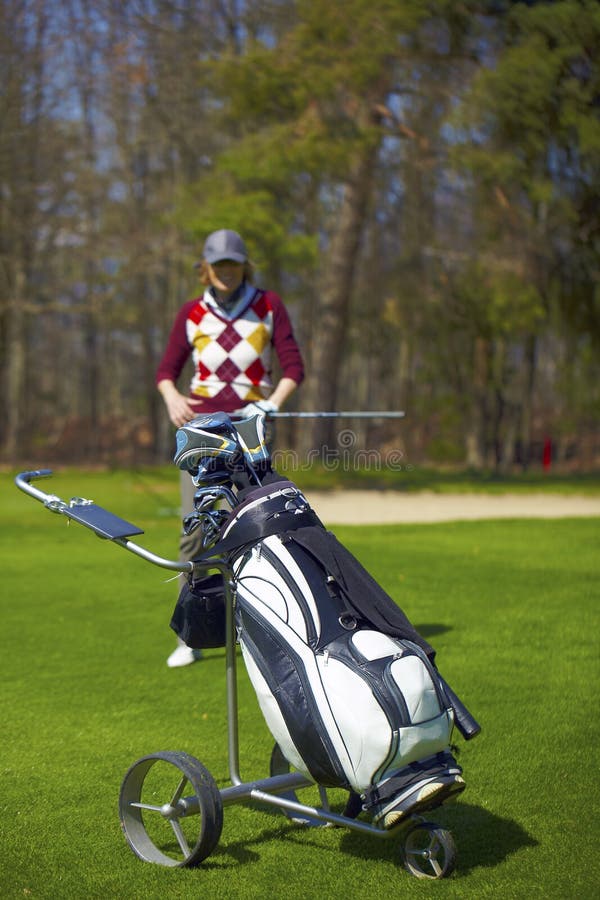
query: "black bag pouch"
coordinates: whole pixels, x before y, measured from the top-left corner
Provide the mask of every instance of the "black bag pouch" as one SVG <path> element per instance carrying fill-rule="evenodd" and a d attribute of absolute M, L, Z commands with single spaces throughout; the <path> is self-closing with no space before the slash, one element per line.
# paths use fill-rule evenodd
<path fill-rule="evenodd" d="M 194 649 L 224 647 L 226 643 L 225 610 L 225 592 L 222 574 L 213 574 L 187 584 L 182 588 L 169 625 L 186 645 Z"/>

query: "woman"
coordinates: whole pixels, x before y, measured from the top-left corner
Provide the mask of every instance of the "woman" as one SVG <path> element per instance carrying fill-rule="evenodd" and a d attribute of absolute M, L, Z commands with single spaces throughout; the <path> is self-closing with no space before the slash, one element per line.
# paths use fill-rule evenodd
<path fill-rule="evenodd" d="M 281 298 L 274 292 L 257 289 L 253 284 L 253 271 L 244 242 L 236 231 L 221 229 L 210 234 L 204 244 L 202 261 L 197 264 L 200 280 L 205 289 L 203 295 L 184 304 L 177 315 L 156 376 L 157 387 L 163 398 L 171 422 L 178 428 L 198 414 L 221 411 L 246 414 L 277 411 L 297 388 L 304 376 L 302 357 L 294 336 L 289 317 Z M 200 657 L 199 653 L 180 643 L 166 661 L 170 667 L 188 665 Z M 180 559 L 190 559 L 199 554 L 198 533 L 187 536 L 182 533 L 180 544 Z M 189 474 L 182 472 L 182 514 L 192 510 L 194 487 Z M 193 359 L 194 371 L 187 395 L 178 390 L 177 381 L 190 355 Z M 275 387 L 271 380 L 271 361 L 273 348 L 277 356 L 282 375 Z"/>

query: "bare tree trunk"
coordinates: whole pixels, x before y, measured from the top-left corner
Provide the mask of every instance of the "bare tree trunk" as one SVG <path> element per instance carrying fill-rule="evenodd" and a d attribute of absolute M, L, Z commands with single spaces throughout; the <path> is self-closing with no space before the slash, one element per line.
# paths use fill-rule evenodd
<path fill-rule="evenodd" d="M 312 352 L 312 371 L 308 372 L 307 384 L 304 394 L 305 408 L 315 410 L 335 410 L 338 398 L 340 370 L 346 346 L 352 290 L 360 243 L 373 181 L 373 172 L 377 150 L 377 145 L 370 145 L 355 160 L 351 176 L 345 185 L 338 226 L 333 235 L 323 280 L 324 284 L 318 318 L 318 327 L 315 331 Z M 333 448 L 334 421 L 326 419 L 315 419 L 309 441 L 313 448 L 328 446 Z"/>
<path fill-rule="evenodd" d="M 26 359 L 26 317 L 24 309 L 24 298 L 25 278 L 22 270 L 19 266 L 15 273 L 14 294 L 9 309 L 7 329 L 7 348 L 6 371 L 7 412 L 5 446 L 6 457 L 12 462 L 17 462 L 21 443 L 24 414 Z"/>
<path fill-rule="evenodd" d="M 483 467 L 485 459 L 485 433 L 486 417 L 485 410 L 489 345 L 488 341 L 481 337 L 476 337 L 474 344 L 473 381 L 473 391 L 470 414 L 465 435 L 466 462 L 469 467 L 479 469 Z"/>
<path fill-rule="evenodd" d="M 515 449 L 517 434 L 517 427 L 515 411 L 511 406 L 508 412 L 507 420 L 502 438 L 500 458 L 497 465 L 497 471 L 505 473 L 509 471 L 515 456 Z"/>
<path fill-rule="evenodd" d="M 531 461 L 531 432 L 533 397 L 537 359 L 537 340 L 534 334 L 527 338 L 525 350 L 524 382 L 523 387 L 521 410 L 520 437 L 523 449 L 523 469 L 527 469 Z"/>
<path fill-rule="evenodd" d="M 5 422 L 4 449 L 8 459 L 15 460 L 22 446 L 27 416 L 26 402 L 27 350 L 27 309 L 31 288 L 30 276 L 34 266 L 37 239 L 39 234 L 38 199 L 41 192 L 40 160 L 43 154 L 42 123 L 44 112 L 44 65 L 46 46 L 48 14 L 41 3 L 28 10 L 30 16 L 25 29 L 25 12 L 18 3 L 3 5 L 0 52 L 4 81 L 2 93 L 3 134 L 0 149 L 0 195 L 2 199 L 2 215 L 0 221 L 0 261 L 2 265 L 1 290 L 4 321 L 6 359 L 1 362 L 6 395 L 2 412 Z"/>
<path fill-rule="evenodd" d="M 411 343 L 407 335 L 403 334 L 400 338 L 398 360 L 398 377 L 397 388 L 393 386 L 393 392 L 389 402 L 392 409 L 407 411 L 411 409 L 414 387 L 414 383 L 412 367 L 412 352 Z M 408 459 L 412 459 L 414 448 L 412 437 L 412 429 L 410 423 L 407 423 L 407 427 L 403 429 L 403 443 Z"/>

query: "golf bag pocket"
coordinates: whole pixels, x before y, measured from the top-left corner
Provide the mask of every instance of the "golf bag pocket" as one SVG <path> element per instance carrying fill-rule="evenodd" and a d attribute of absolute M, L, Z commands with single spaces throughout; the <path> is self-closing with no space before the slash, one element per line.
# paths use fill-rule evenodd
<path fill-rule="evenodd" d="M 171 621 L 170 626 L 186 645 L 194 649 L 202 649 L 224 647 L 226 642 L 225 609 L 225 594 L 222 574 L 213 574 L 195 581 L 186 583 L 181 590 Z"/>
<path fill-rule="evenodd" d="M 434 668 L 423 651 L 412 642 L 388 636 L 366 627 L 349 628 L 328 588 L 327 573 L 323 572 L 320 583 L 309 563 L 303 565 L 297 549 L 270 536 L 238 562 L 236 619 L 242 655 L 267 725 L 290 764 L 322 785 L 346 787 L 362 794 L 409 763 L 447 749 L 454 720 Z"/>

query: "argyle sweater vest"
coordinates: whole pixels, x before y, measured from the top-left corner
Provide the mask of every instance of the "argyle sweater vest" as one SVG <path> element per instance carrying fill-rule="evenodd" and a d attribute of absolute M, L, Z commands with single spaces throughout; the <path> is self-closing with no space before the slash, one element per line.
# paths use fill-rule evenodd
<path fill-rule="evenodd" d="M 186 321 L 186 336 L 192 351 L 194 370 L 190 391 L 191 395 L 210 401 L 210 406 L 227 410 L 268 396 L 273 388 L 270 376 L 271 364 L 271 344 L 273 333 L 273 311 L 263 292 L 253 291 L 248 304 L 241 314 L 230 320 L 203 297 L 191 310 Z"/>
<path fill-rule="evenodd" d="M 300 385 L 304 375 L 302 358 L 287 311 L 280 297 L 275 292 L 258 290 L 245 283 L 232 309 L 224 311 L 209 293 L 183 304 L 177 315 L 156 372 L 156 383 L 167 380 L 177 383 L 187 361 L 191 355 L 194 365 L 193 375 L 189 388 L 190 403 L 201 412 L 232 412 L 250 402 L 268 397 L 272 391 L 271 370 L 272 353 L 276 355 L 282 375 Z"/>

